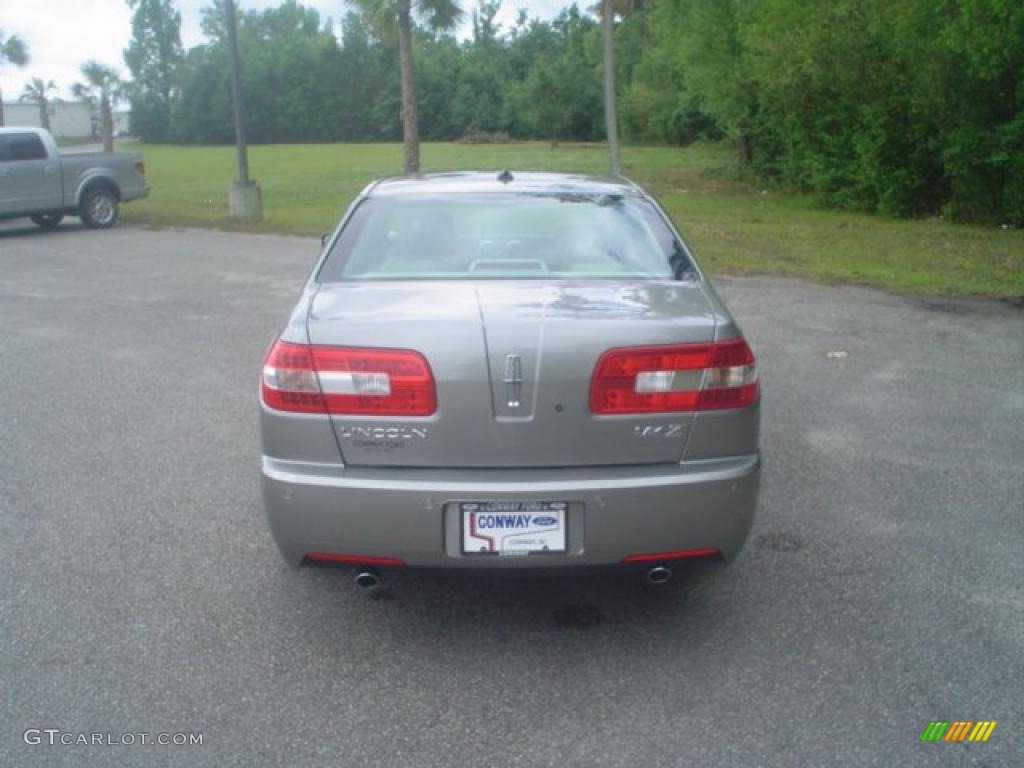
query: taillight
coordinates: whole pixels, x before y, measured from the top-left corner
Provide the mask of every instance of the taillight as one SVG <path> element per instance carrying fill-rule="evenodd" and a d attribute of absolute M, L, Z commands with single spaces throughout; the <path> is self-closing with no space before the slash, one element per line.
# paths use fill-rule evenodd
<path fill-rule="evenodd" d="M 140 175 L 145 177 L 145 163 L 142 161 L 135 161 L 135 168 Z"/>
<path fill-rule="evenodd" d="M 274 409 L 293 412 L 370 415 L 428 416 L 436 411 L 436 390 L 432 373 L 426 359 L 416 351 L 405 350 L 326 346 L 295 344 L 278 340 L 271 347 L 264 363 L 261 388 L 264 404 Z"/>
<path fill-rule="evenodd" d="M 693 411 L 746 407 L 753 404 L 759 396 L 759 383 L 754 355 L 742 337 L 721 342 L 611 349 L 602 355 L 597 364 L 591 381 L 590 408 L 594 414 L 618 414 Z"/>
<path fill-rule="evenodd" d="M 306 345 L 294 344 L 277 340 L 270 348 L 265 359 L 261 381 L 261 390 L 263 401 L 268 407 L 284 411 L 314 413 L 326 413 L 326 408 L 313 365 L 312 349 Z"/>

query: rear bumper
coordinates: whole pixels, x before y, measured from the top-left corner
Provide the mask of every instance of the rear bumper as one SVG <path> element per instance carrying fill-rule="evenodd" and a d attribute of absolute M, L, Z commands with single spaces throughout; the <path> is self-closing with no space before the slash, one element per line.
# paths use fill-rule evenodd
<path fill-rule="evenodd" d="M 122 188 L 122 201 L 126 202 L 139 199 L 143 199 L 149 196 L 151 189 L 149 186 L 144 186 L 140 187 Z"/>
<path fill-rule="evenodd" d="M 738 555 L 750 530 L 758 496 L 760 456 L 753 455 L 672 465 L 553 469 L 484 469 L 460 470 L 396 469 L 376 470 L 262 458 L 262 479 L 265 508 L 274 537 L 286 561 L 297 567 L 309 552 L 341 553 L 355 556 L 399 558 L 411 566 L 462 568 L 585 566 L 615 564 L 634 554 L 713 547 L 728 561 Z M 569 501 L 568 554 L 494 558 L 462 557 L 460 551 L 458 502 L 505 500 Z"/>

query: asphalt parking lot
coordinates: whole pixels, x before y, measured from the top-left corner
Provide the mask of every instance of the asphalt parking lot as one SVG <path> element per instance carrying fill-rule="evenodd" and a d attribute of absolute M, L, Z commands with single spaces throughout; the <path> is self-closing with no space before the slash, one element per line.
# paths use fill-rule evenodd
<path fill-rule="evenodd" d="M 259 502 L 256 388 L 261 353 L 284 320 L 318 252 L 315 240 L 193 231 L 82 231 L 75 221 L 50 234 L 11 224 L 0 227 L 0 583 L 1 765 L 290 766 L 789 766 L 1020 765 L 1024 735 L 1024 311 L 997 303 L 897 297 L 873 290 L 764 278 L 726 278 L 716 282 L 759 355 L 764 385 L 764 469 L 760 510 L 746 551 L 730 568 L 690 569 L 660 591 L 608 574 L 545 578 L 412 572 L 393 578 L 390 599 L 372 600 L 352 586 L 346 570 L 286 568 L 270 537 Z M 202 746 L 67 746 L 24 743 L 30 727 L 73 733 L 203 733 Z M 988 743 L 920 743 L 922 730 L 933 720 L 998 720 Z"/>

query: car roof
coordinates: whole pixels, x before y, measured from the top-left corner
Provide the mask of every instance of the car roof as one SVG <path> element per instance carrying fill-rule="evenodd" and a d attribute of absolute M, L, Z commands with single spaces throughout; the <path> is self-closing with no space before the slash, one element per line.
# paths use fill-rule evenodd
<path fill-rule="evenodd" d="M 0 127 L 0 135 L 32 133 L 37 135 L 43 132 L 41 128 L 28 126 L 21 127 L 15 126 L 9 126 L 5 127 Z"/>
<path fill-rule="evenodd" d="M 643 197 L 644 193 L 637 185 L 627 179 L 583 174 L 507 171 L 469 171 L 437 173 L 387 178 L 373 183 L 363 193 L 369 197 L 463 193 L 512 192 L 555 193 Z"/>

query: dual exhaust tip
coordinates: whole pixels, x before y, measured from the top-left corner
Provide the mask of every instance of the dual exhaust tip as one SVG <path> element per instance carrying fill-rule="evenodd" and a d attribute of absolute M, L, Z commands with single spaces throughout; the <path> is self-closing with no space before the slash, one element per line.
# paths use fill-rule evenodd
<path fill-rule="evenodd" d="M 646 571 L 645 577 L 647 582 L 653 585 L 662 585 L 668 583 L 672 577 L 672 570 L 667 567 L 658 565 L 650 568 Z"/>
<path fill-rule="evenodd" d="M 379 587 L 383 582 L 380 574 L 375 569 L 367 568 L 360 568 L 357 572 L 354 578 L 355 584 L 361 588 L 369 590 Z"/>
<path fill-rule="evenodd" d="M 354 578 L 355 584 L 362 589 L 371 590 L 379 587 L 383 584 L 383 580 L 379 572 L 371 568 L 360 568 Z M 654 585 L 662 585 L 668 583 L 672 577 L 672 569 L 660 565 L 649 568 L 645 573 L 645 578 L 648 583 Z"/>

